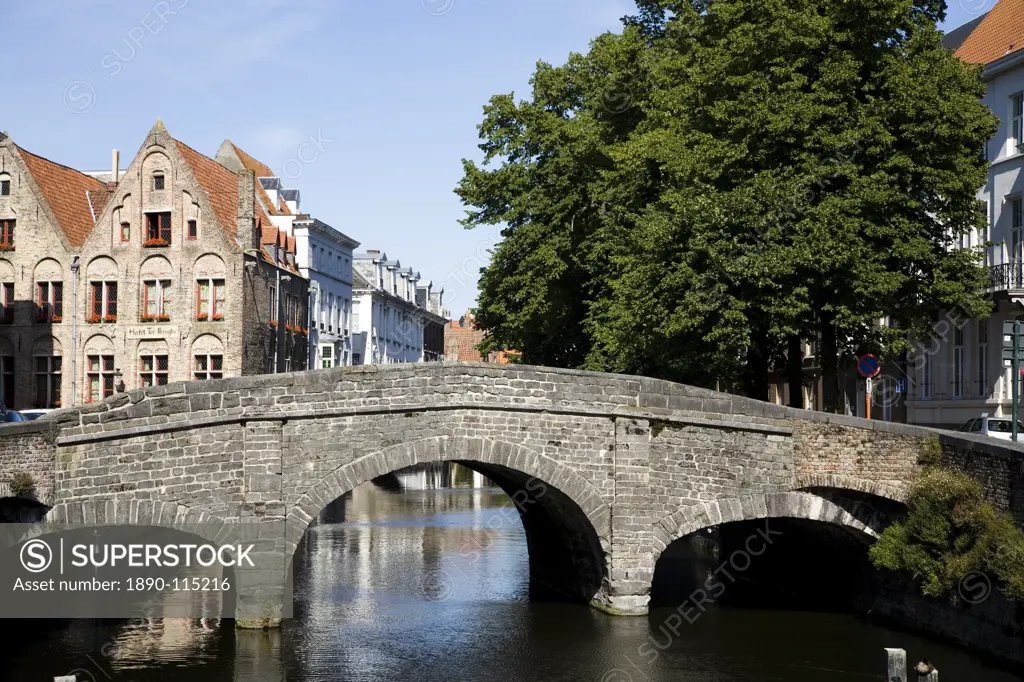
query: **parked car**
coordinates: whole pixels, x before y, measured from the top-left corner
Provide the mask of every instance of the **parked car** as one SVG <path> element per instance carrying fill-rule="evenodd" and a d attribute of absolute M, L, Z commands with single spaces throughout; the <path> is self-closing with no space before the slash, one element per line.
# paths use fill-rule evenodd
<path fill-rule="evenodd" d="M 1008 418 L 996 417 L 990 417 L 986 415 L 969 420 L 957 430 L 963 432 L 974 433 L 986 436 L 1007 440 L 1011 440 L 1012 436 L 1012 420 Z M 1019 438 L 1024 442 L 1024 422 L 1018 421 L 1018 428 Z"/>
<path fill-rule="evenodd" d="M 19 412 L 9 409 L 0 415 L 0 423 L 19 422 L 29 421 Z"/>
<path fill-rule="evenodd" d="M 36 419 L 46 414 L 48 414 L 54 411 L 53 409 L 37 409 L 27 409 L 19 411 L 26 420 L 31 421 Z"/>

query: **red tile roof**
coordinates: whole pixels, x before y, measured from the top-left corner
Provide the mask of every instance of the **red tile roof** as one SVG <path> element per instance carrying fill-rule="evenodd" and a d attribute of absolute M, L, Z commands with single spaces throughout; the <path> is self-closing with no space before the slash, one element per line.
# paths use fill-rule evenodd
<path fill-rule="evenodd" d="M 90 203 L 89 192 L 106 192 L 104 184 L 97 179 L 70 168 L 33 154 L 17 146 L 19 154 L 43 195 L 58 222 L 58 228 L 62 230 L 73 247 L 81 247 L 94 226 L 93 208 Z"/>
<path fill-rule="evenodd" d="M 228 235 L 233 237 L 237 235 L 238 176 L 215 161 L 179 141 L 175 140 L 179 150 L 186 163 L 190 167 L 197 182 L 207 194 L 214 211 L 217 220 Z"/>
<path fill-rule="evenodd" d="M 1024 0 L 999 0 L 995 7 L 990 11 L 966 39 L 955 53 L 964 62 L 987 64 L 997 60 L 1009 53 L 1024 49 Z"/>
<path fill-rule="evenodd" d="M 229 143 L 241 162 L 244 168 L 254 171 L 257 178 L 264 177 L 274 177 L 273 171 L 265 164 L 249 155 L 228 139 Z M 286 210 L 283 211 L 271 201 L 269 196 L 262 186 L 257 181 L 257 192 L 266 211 L 271 215 L 286 215 L 290 213 Z"/>
<path fill-rule="evenodd" d="M 274 177 L 274 174 L 268 166 L 249 155 L 228 139 L 229 143 L 241 161 L 244 167 L 255 172 L 257 178 L 262 177 Z"/>

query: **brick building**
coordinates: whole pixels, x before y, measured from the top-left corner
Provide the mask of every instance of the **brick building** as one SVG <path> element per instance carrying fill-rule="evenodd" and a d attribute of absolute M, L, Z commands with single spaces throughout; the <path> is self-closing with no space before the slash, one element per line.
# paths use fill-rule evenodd
<path fill-rule="evenodd" d="M 486 357 L 482 356 L 476 347 L 485 338 L 485 332 L 475 327 L 473 314 L 467 312 L 457 320 L 449 320 L 444 330 L 444 352 L 446 360 L 455 361 L 494 362 L 500 364 L 507 364 L 514 361 L 515 354 L 504 351 L 496 351 L 491 353 Z"/>
<path fill-rule="evenodd" d="M 296 266 L 294 243 L 273 226 L 257 194 L 255 175 L 249 171 L 234 173 L 171 136 L 158 120 L 123 175 L 115 152 L 112 172 L 95 177 L 28 153 L 6 136 L 0 137 L 0 389 L 9 407 L 52 407 L 102 399 L 116 391 L 169 382 L 291 370 L 305 368 L 308 285 Z"/>

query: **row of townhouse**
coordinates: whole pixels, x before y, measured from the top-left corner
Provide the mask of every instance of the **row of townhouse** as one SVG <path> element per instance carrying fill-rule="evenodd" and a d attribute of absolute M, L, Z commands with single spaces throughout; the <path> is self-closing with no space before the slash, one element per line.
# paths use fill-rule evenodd
<path fill-rule="evenodd" d="M 355 255 L 354 289 L 355 303 L 353 324 L 356 331 L 353 344 L 354 364 L 379 364 L 444 360 L 444 332 L 448 314 L 443 307 L 443 288 L 435 290 L 432 282 L 428 280 L 421 283 L 421 275 L 410 268 L 403 268 L 398 260 L 389 260 L 387 255 L 375 249 Z"/>
<path fill-rule="evenodd" d="M 121 391 L 170 382 L 289 371 L 370 362 L 369 340 L 356 349 L 352 341 L 361 331 L 353 306 L 354 249 L 358 243 L 325 223 L 300 212 L 299 190 L 287 189 L 269 168 L 226 140 L 213 159 L 172 137 L 159 120 L 125 170 L 115 150 L 110 171 L 82 172 L 27 152 L 5 134 L 0 135 L 0 397 L 9 408 L 55 407 L 99 400 Z M 423 330 L 441 318 L 441 292 L 429 291 L 423 300 L 415 289 L 401 301 Z M 384 362 L 441 359 L 422 339 L 407 336 L 405 353 L 384 352 Z M 386 329 L 388 309 L 377 311 L 367 304 L 364 330 Z"/>
<path fill-rule="evenodd" d="M 257 175 L 260 197 L 271 222 L 283 234 L 295 240 L 298 268 L 310 283 L 309 368 L 402 362 L 438 361 L 443 359 L 443 331 L 447 313 L 443 307 L 443 289 L 434 290 L 431 282 L 421 282 L 420 275 L 375 251 L 359 254 L 353 253 L 360 243 L 324 222 L 301 212 L 299 190 L 284 187 L 282 180 L 264 164 L 250 156 L 229 141 L 224 141 L 216 156 L 218 162 L 237 173 L 248 169 Z"/>

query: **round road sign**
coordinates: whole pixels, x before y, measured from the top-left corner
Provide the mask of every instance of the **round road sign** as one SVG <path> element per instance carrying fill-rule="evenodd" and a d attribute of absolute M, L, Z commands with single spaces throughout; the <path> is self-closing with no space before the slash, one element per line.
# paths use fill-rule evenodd
<path fill-rule="evenodd" d="M 858 371 L 864 378 L 870 378 L 879 374 L 880 370 L 880 364 L 878 358 L 871 354 L 861 355 L 858 361 Z"/>

